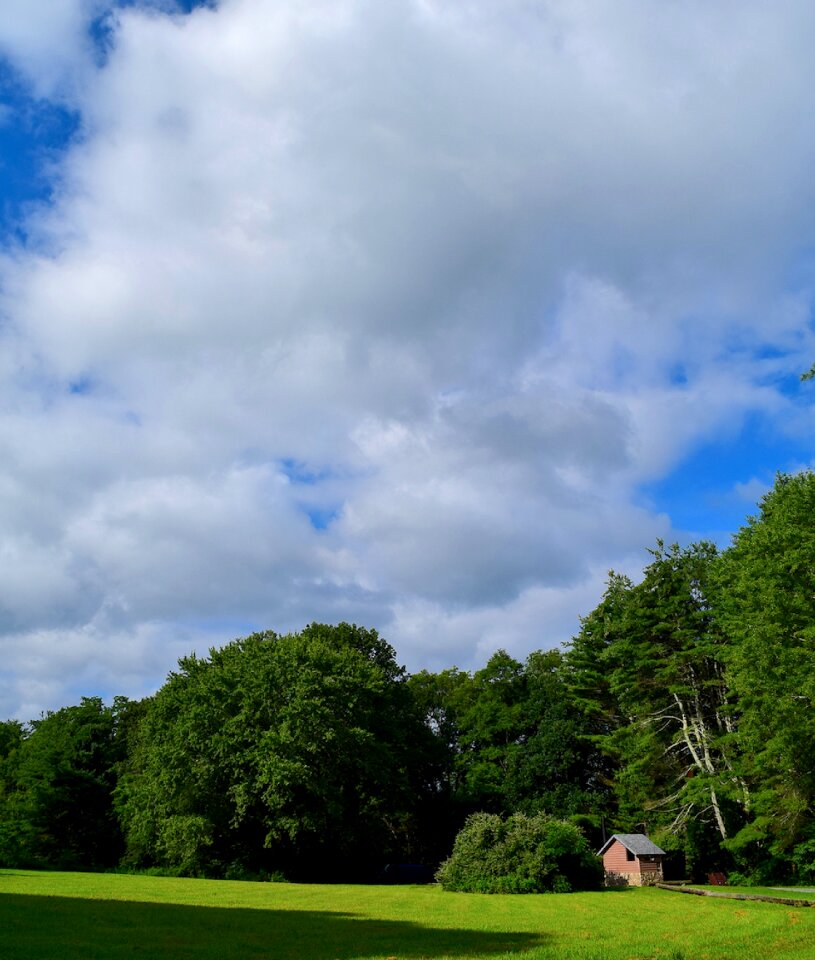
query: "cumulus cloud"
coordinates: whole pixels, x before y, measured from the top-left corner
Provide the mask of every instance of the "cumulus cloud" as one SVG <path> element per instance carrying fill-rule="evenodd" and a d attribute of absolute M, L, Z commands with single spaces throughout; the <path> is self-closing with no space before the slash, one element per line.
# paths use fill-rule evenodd
<path fill-rule="evenodd" d="M 0 440 L 0 629 L 5 630 L 9 679 L 0 686 L 0 714 L 60 704 L 79 678 L 103 692 L 140 693 L 159 682 L 183 644 L 204 646 L 255 626 L 291 629 L 313 619 L 352 619 L 380 628 L 410 665 L 478 665 L 499 644 L 519 654 L 566 639 L 599 596 L 607 567 L 630 568 L 638 551 L 671 531 L 669 518 L 642 507 L 638 485 L 666 475 L 699 443 L 736 430 L 750 413 L 788 418 L 791 402 L 777 389 L 780 377 L 809 366 L 814 127 L 800 105 L 815 80 L 811 51 L 815 18 L 805 3 L 762 4 L 506 3 L 226 0 L 183 16 L 150 3 L 110 10 L 90 1 L 54 2 L 54 17 L 0 15 L 0 49 L 41 95 L 66 97 L 81 119 L 81 135 L 61 163 L 53 201 L 30 217 L 27 245 L 3 251 Z M 106 57 L 93 48 L 88 25 L 102 15 L 109 31 Z"/>
<path fill-rule="evenodd" d="M 105 0 L 41 0 L 37 3 L 29 3 L 24 0 L 9 0 L 0 7 L 0 52 L 13 66 L 38 97 L 68 96 L 77 94 L 77 87 L 92 67 L 96 56 L 90 32 L 93 21 L 102 16 L 109 3 Z"/>

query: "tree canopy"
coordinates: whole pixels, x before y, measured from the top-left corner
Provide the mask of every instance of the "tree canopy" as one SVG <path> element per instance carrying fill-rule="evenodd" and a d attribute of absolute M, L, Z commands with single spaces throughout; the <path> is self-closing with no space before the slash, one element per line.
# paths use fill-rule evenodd
<path fill-rule="evenodd" d="M 324 876 L 361 871 L 382 853 L 408 845 L 430 733 L 421 722 L 391 648 L 373 631 L 344 624 L 335 627 L 313 624 L 300 633 L 280 636 L 267 631 L 211 651 L 208 658 L 185 657 L 149 706 L 138 745 L 118 792 L 129 862 L 140 865 L 155 862 L 190 873 L 251 870 L 281 871 L 291 876 Z"/>

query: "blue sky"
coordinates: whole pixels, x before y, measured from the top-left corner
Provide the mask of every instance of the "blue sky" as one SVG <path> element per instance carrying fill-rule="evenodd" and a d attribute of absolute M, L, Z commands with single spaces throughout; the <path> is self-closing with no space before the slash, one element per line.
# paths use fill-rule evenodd
<path fill-rule="evenodd" d="M 806 3 L 725 2 L 615 2 L 375 0 L 222 0 L 217 4 L 92 0 L 12 1 L 0 13 L 0 715 L 26 719 L 89 694 L 141 696 L 157 688 L 178 657 L 256 629 L 294 630 L 313 620 L 349 620 L 380 629 L 409 668 L 478 667 L 500 646 L 519 656 L 566 641 L 598 600 L 609 568 L 638 575 L 656 539 L 726 543 L 777 474 L 813 465 L 814 385 L 797 379 L 815 358 L 815 226 L 814 15 Z"/>
<path fill-rule="evenodd" d="M 668 514 L 674 527 L 687 532 L 691 539 L 708 538 L 725 548 L 733 535 L 746 521 L 747 516 L 757 513 L 756 506 L 760 492 L 772 486 L 777 472 L 795 472 L 811 462 L 806 443 L 797 438 L 779 435 L 772 424 L 752 416 L 735 435 L 702 445 L 659 481 L 644 485 L 643 490 L 646 500 L 653 508 Z"/>
<path fill-rule="evenodd" d="M 0 177 L 1 200 L 0 205 L 0 232 L 7 242 L 25 238 L 25 212 L 34 204 L 49 200 L 53 186 L 53 168 L 69 145 L 76 132 L 78 117 L 58 104 L 34 99 L 27 95 L 14 71 L 7 66 L 0 73 L 0 88 L 3 92 L 4 109 L 0 129 Z"/>

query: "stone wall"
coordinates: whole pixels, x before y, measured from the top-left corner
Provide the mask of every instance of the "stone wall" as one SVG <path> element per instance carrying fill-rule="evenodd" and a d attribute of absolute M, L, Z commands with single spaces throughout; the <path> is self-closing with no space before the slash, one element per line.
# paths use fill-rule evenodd
<path fill-rule="evenodd" d="M 646 873 L 634 872 L 626 872 L 606 871 L 605 878 L 605 885 L 609 887 L 641 886 L 652 885 L 662 882 L 663 878 L 661 863 L 657 869 Z"/>

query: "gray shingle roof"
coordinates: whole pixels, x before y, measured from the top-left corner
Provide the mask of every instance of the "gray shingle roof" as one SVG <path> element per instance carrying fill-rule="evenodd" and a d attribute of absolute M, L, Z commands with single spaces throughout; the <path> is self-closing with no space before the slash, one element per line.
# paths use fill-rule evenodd
<path fill-rule="evenodd" d="M 636 855 L 665 855 L 665 851 L 660 848 L 656 845 L 643 834 L 615 834 L 607 841 L 598 853 L 598 855 L 602 855 L 611 845 L 616 840 L 620 842 L 627 850 Z"/>

